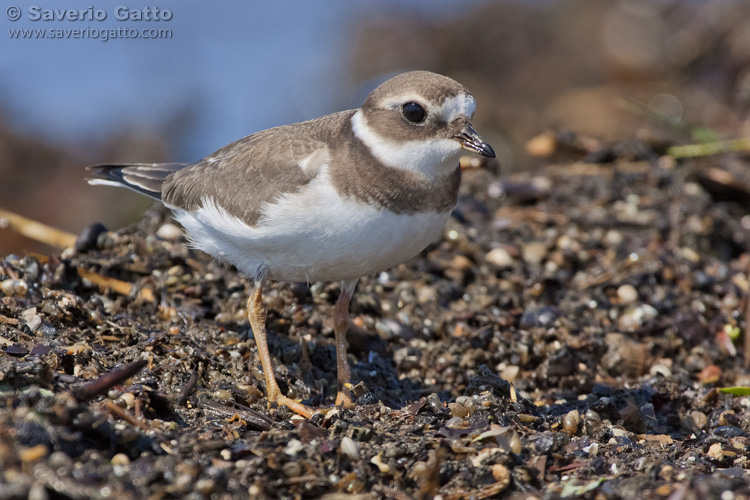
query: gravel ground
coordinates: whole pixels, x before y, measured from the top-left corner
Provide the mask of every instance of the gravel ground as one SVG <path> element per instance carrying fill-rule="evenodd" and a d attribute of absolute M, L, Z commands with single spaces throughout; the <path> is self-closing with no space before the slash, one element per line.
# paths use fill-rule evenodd
<path fill-rule="evenodd" d="M 407 264 L 361 281 L 353 301 L 349 344 L 358 401 L 353 409 L 330 409 L 337 390 L 331 313 L 339 285 L 273 283 L 265 290 L 271 350 L 282 392 L 324 410 L 307 422 L 284 408 L 267 408 L 259 360 L 244 308 L 250 283 L 188 247 L 164 210 L 153 208 L 135 225 L 114 233 L 92 224 L 73 248 L 56 255 L 7 256 L 0 263 L 0 498 L 397 498 L 465 498 L 716 499 L 749 498 L 750 400 L 719 392 L 720 387 L 750 385 L 744 343 L 750 276 L 747 159 L 731 155 L 676 162 L 654 145 L 635 141 L 581 151 L 572 148 L 533 172 L 498 178 L 495 165 L 465 173 L 461 199 L 442 239 Z"/>

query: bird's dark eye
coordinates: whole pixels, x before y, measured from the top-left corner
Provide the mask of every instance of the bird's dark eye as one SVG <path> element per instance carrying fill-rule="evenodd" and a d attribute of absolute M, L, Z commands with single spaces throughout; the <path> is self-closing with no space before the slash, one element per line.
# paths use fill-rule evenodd
<path fill-rule="evenodd" d="M 414 102 L 409 102 L 404 105 L 402 109 L 403 116 L 409 121 L 415 123 L 419 123 L 423 121 L 426 116 L 426 112 L 422 106 Z"/>

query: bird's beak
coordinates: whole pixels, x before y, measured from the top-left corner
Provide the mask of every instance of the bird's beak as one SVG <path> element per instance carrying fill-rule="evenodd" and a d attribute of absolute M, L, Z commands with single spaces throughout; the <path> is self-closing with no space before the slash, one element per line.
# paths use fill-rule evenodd
<path fill-rule="evenodd" d="M 492 147 L 486 142 L 482 138 L 469 124 L 462 131 L 454 136 L 461 144 L 462 148 L 479 154 L 486 157 L 495 158 L 495 153 Z"/>

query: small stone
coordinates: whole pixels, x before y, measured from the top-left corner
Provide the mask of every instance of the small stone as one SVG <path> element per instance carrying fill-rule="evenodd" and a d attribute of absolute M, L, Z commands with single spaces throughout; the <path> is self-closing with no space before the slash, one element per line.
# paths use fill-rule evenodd
<path fill-rule="evenodd" d="M 416 296 L 418 304 L 435 303 L 438 299 L 438 295 L 437 291 L 434 287 L 428 286 L 418 286 Z"/>
<path fill-rule="evenodd" d="M 520 454 L 522 451 L 522 442 L 519 435 L 514 430 L 508 441 L 509 449 L 515 454 Z"/>
<path fill-rule="evenodd" d="M 393 333 L 389 327 L 385 322 L 381 321 L 377 321 L 375 324 L 375 329 L 379 337 L 384 340 L 389 340 L 393 337 Z"/>
<path fill-rule="evenodd" d="M 212 394 L 212 398 L 219 401 L 228 401 L 232 399 L 232 395 L 230 391 L 222 389 L 221 389 L 214 391 Z"/>
<path fill-rule="evenodd" d="M 704 412 L 698 411 L 693 411 L 686 417 L 685 422 L 685 427 L 692 432 L 696 432 L 702 430 L 706 428 L 708 424 L 708 418 Z"/>
<path fill-rule="evenodd" d="M 357 442 L 350 438 L 351 437 L 345 436 L 341 441 L 340 448 L 341 452 L 352 460 L 360 460 L 360 447 Z"/>
<path fill-rule="evenodd" d="M 722 412 L 719 417 L 719 426 L 738 426 L 740 423 L 736 413 L 732 410 L 728 410 Z"/>
<path fill-rule="evenodd" d="M 156 235 L 158 237 L 165 240 L 176 240 L 180 238 L 182 234 L 182 232 L 180 228 L 174 224 L 170 223 L 165 223 L 157 230 Z"/>
<path fill-rule="evenodd" d="M 604 240 L 607 246 L 618 246 L 623 242 L 624 238 L 621 232 L 614 230 L 610 230 L 604 235 Z"/>
<path fill-rule="evenodd" d="M 539 157 L 545 157 L 550 156 L 556 151 L 556 140 L 555 133 L 551 131 L 547 131 L 528 140 L 524 146 L 528 155 Z"/>
<path fill-rule="evenodd" d="M 674 476 L 674 468 L 672 465 L 666 464 L 661 469 L 660 468 L 659 475 L 663 480 L 671 482 Z"/>
<path fill-rule="evenodd" d="M 20 317 L 25 323 L 28 328 L 33 332 L 34 332 L 38 329 L 42 322 L 41 317 L 37 313 L 37 309 L 34 307 L 23 310 L 20 315 Z"/>
<path fill-rule="evenodd" d="M 50 466 L 55 468 L 64 467 L 70 467 L 71 460 L 69 456 L 65 452 L 59 451 L 53 451 L 49 456 L 47 462 Z"/>
<path fill-rule="evenodd" d="M 23 280 L 19 279 L 7 279 L 0 283 L 0 290 L 7 296 L 16 297 L 20 297 L 25 296 L 28 291 L 28 287 L 27 283 Z"/>
<path fill-rule="evenodd" d="M 722 372 L 721 368 L 715 365 L 709 365 L 700 372 L 698 376 L 699 381 L 703 384 L 710 384 L 718 382 L 721 378 Z"/>
<path fill-rule="evenodd" d="M 580 414 L 578 410 L 573 410 L 566 414 L 563 420 L 563 430 L 571 436 L 577 433 L 578 426 L 580 422 Z"/>
<path fill-rule="evenodd" d="M 464 418 L 469 415 L 470 412 L 468 408 L 458 403 L 449 403 L 448 406 L 451 412 L 451 415 L 454 417 Z"/>
<path fill-rule="evenodd" d="M 296 439 L 291 439 L 284 450 L 285 453 L 293 457 L 297 455 L 301 451 L 302 451 L 304 447 L 302 442 Z"/>
<path fill-rule="evenodd" d="M 599 447 L 598 443 L 595 442 L 593 443 L 587 447 L 583 448 L 583 451 L 587 453 L 588 455 L 592 457 L 596 457 L 598 455 Z"/>
<path fill-rule="evenodd" d="M 44 444 L 39 444 L 34 446 L 26 448 L 21 448 L 18 453 L 18 457 L 20 458 L 22 462 L 33 462 L 38 460 L 44 457 L 48 454 L 48 447 Z"/>
<path fill-rule="evenodd" d="M 121 403 L 120 406 L 128 409 L 132 409 L 134 405 L 135 401 L 135 396 L 131 393 L 124 393 L 119 396 L 118 400 L 115 401 L 115 403 Z"/>
<path fill-rule="evenodd" d="M 620 286 L 617 290 L 617 295 L 619 300 L 621 304 L 625 305 L 630 304 L 638 300 L 639 296 L 636 288 L 629 284 L 625 284 Z"/>
<path fill-rule="evenodd" d="M 191 474 L 181 474 L 176 477 L 176 479 L 171 483 L 172 493 L 181 493 L 187 491 L 192 483 L 193 479 Z"/>
<path fill-rule="evenodd" d="M 493 464 L 491 467 L 491 471 L 492 475 L 496 482 L 500 484 L 503 489 L 507 487 L 510 483 L 511 476 L 509 471 L 507 467 L 501 464 Z"/>
<path fill-rule="evenodd" d="M 491 264 L 498 268 L 502 268 L 511 267 L 513 264 L 513 259 L 508 251 L 503 248 L 494 248 L 485 255 L 485 259 Z"/>
<path fill-rule="evenodd" d="M 297 462 L 286 462 L 282 467 L 284 474 L 288 477 L 299 477 L 302 473 L 302 469 L 301 465 Z"/>
<path fill-rule="evenodd" d="M 625 331 L 633 331 L 641 327 L 645 323 L 657 317 L 659 312 L 654 308 L 647 304 L 642 304 L 636 307 L 632 307 L 628 309 L 619 317 L 618 322 L 619 329 Z"/>
<path fill-rule="evenodd" d="M 41 483 L 35 482 L 29 489 L 28 493 L 27 500 L 48 500 L 49 496 L 46 489 Z"/>
<path fill-rule="evenodd" d="M 477 401 L 474 397 L 470 396 L 460 396 L 456 399 L 456 403 L 460 404 L 465 407 L 471 412 L 477 405 Z"/>
<path fill-rule="evenodd" d="M 504 368 L 500 373 L 500 377 L 505 380 L 509 382 L 514 382 L 517 378 L 520 372 L 520 367 L 515 365 L 511 365 Z"/>
<path fill-rule="evenodd" d="M 713 443 L 710 447 L 706 455 L 711 459 L 718 461 L 722 461 L 724 458 L 724 452 L 722 448 L 721 443 Z"/>
<path fill-rule="evenodd" d="M 126 455 L 122 453 L 117 453 L 119 454 L 114 455 L 111 460 L 112 465 L 125 466 L 129 465 L 130 464 L 130 460 L 127 455 Z"/>
<path fill-rule="evenodd" d="M 455 255 L 452 259 L 450 263 L 451 268 L 463 271 L 470 270 L 472 269 L 473 265 L 470 259 L 462 255 Z"/>
<path fill-rule="evenodd" d="M 671 377 L 672 373 L 671 369 L 667 365 L 657 363 L 650 367 L 649 372 L 651 375 L 655 376 L 659 375 L 665 378 Z"/>
<path fill-rule="evenodd" d="M 215 483 L 212 479 L 206 478 L 201 478 L 196 482 L 194 490 L 204 495 L 209 495 L 214 492 L 215 487 Z"/>
<path fill-rule="evenodd" d="M 377 466 L 381 473 L 386 474 L 390 472 L 390 466 L 386 463 L 382 461 L 382 451 L 375 456 L 371 459 L 371 463 Z"/>
<path fill-rule="evenodd" d="M 547 243 L 539 241 L 541 242 L 530 242 L 523 246 L 522 251 L 522 258 L 527 264 L 536 265 L 540 264 L 543 261 L 547 254 Z"/>
<path fill-rule="evenodd" d="M 106 226 L 99 222 L 92 223 L 84 229 L 75 241 L 74 248 L 76 252 L 82 253 L 97 247 L 97 242 L 100 235 L 107 232 Z"/>

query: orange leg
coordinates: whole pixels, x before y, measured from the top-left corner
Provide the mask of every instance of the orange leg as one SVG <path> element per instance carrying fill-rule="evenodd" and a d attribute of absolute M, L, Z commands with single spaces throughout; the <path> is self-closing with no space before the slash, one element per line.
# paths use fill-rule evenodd
<path fill-rule="evenodd" d="M 347 280 L 341 282 L 341 293 L 334 307 L 333 315 L 337 364 L 337 378 L 339 383 L 339 387 L 335 405 L 340 406 L 352 403 L 352 397 L 351 390 L 347 387 L 350 383 L 351 379 L 351 371 L 347 357 L 346 333 L 349 323 L 349 303 L 355 287 L 358 280 Z"/>
<path fill-rule="evenodd" d="M 270 354 L 268 348 L 266 330 L 266 311 L 262 303 L 262 291 L 263 281 L 257 281 L 254 286 L 254 290 L 248 300 L 247 307 L 249 320 L 253 331 L 262 365 L 267 389 L 267 396 L 269 403 L 277 402 L 280 405 L 285 405 L 295 412 L 307 418 L 311 417 L 313 413 L 310 409 L 298 402 L 281 394 L 280 390 L 274 376 L 273 371 Z"/>

